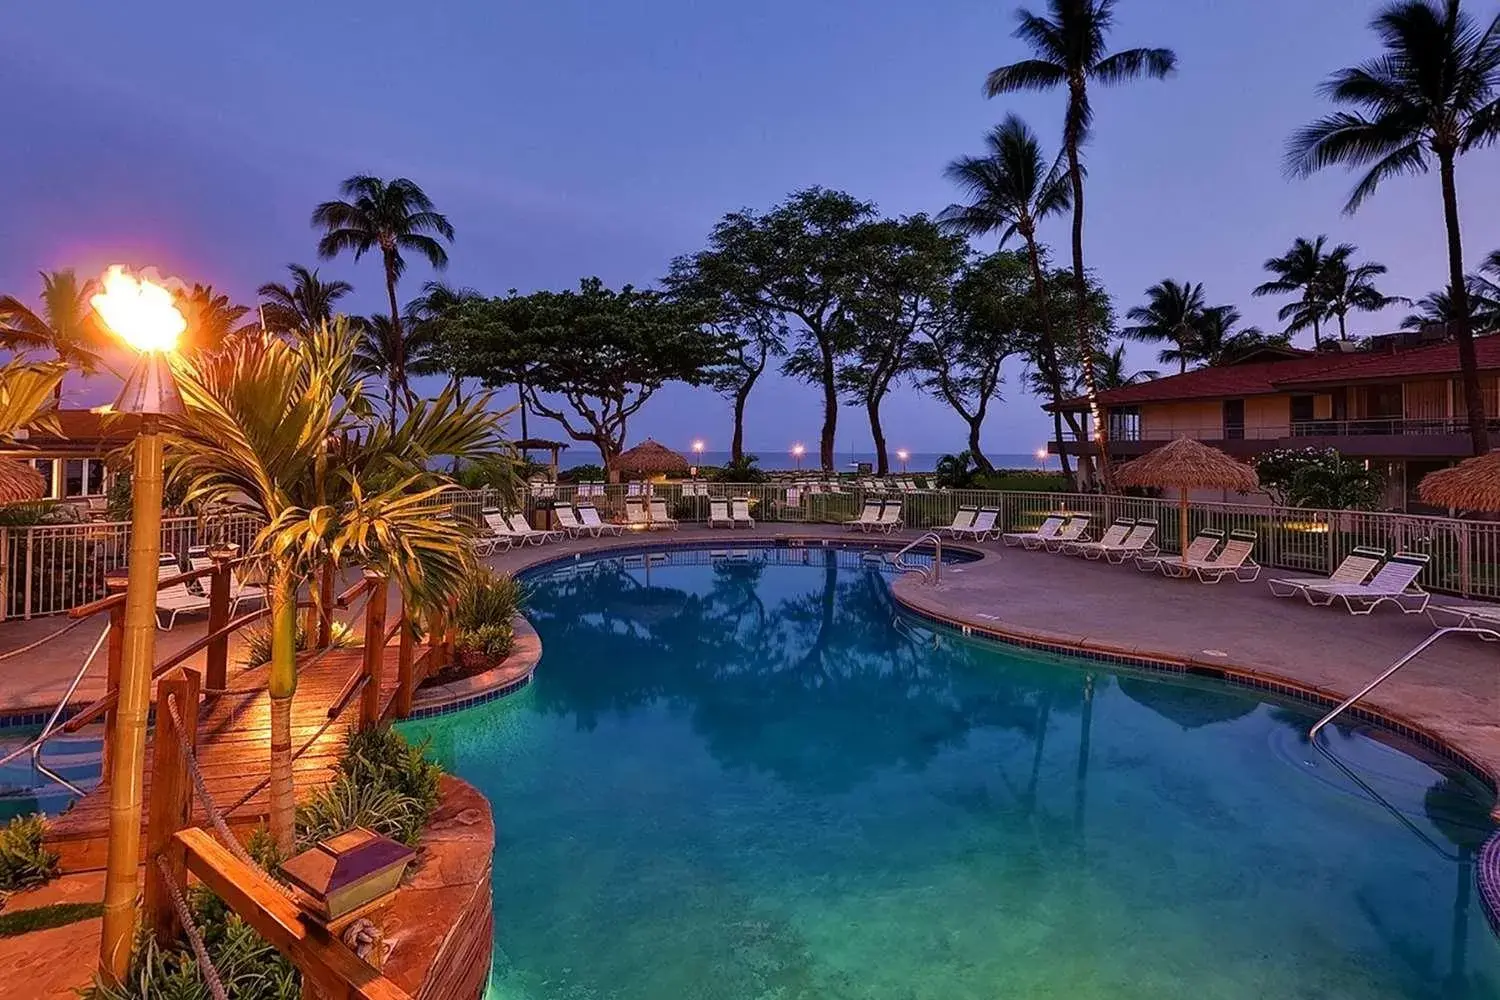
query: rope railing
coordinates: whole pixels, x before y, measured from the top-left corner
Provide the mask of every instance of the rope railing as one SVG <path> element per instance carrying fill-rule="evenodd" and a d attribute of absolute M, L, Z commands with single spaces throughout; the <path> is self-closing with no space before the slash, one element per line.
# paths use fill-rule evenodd
<path fill-rule="evenodd" d="M 200 931 L 195 922 L 182 890 L 173 873 L 170 864 L 164 855 L 156 855 L 155 864 L 168 891 L 168 895 L 189 942 L 196 959 L 198 968 L 215 1000 L 230 1000 L 216 968 L 209 955 Z"/>

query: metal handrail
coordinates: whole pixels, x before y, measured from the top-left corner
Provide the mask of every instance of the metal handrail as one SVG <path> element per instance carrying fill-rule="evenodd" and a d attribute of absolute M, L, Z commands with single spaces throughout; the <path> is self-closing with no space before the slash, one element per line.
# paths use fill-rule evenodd
<path fill-rule="evenodd" d="M 53 710 L 39 735 L 21 747 L 0 758 L 0 767 L 29 752 L 34 770 L 80 796 L 86 794 L 83 790 L 45 766 L 39 758 L 45 744 L 62 729 L 56 727 L 57 722 L 108 637 L 111 626 L 107 623 L 60 700 Z"/>
<path fill-rule="evenodd" d="M 942 538 L 937 532 L 928 531 L 905 546 L 891 557 L 892 563 L 898 570 L 916 572 L 922 575 L 924 582 L 935 583 L 941 579 L 942 554 Z M 903 557 L 913 549 L 929 541 L 934 545 L 935 553 L 933 564 L 930 571 L 925 567 L 905 562 Z"/>
<path fill-rule="evenodd" d="M 1397 660 L 1388 668 L 1358 692 L 1346 699 L 1316 722 L 1308 732 L 1309 741 L 1315 744 L 1318 733 L 1330 722 L 1418 656 L 1439 639 L 1454 633 L 1473 634 L 1500 640 L 1500 632 L 1493 629 L 1469 626 L 1452 626 L 1438 629 L 1415 647 Z"/>

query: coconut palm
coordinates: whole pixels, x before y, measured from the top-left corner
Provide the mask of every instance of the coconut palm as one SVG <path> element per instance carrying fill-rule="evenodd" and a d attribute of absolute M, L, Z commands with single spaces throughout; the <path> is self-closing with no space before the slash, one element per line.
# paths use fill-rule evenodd
<path fill-rule="evenodd" d="M 1459 0 L 1400 0 L 1381 11 L 1370 24 L 1385 47 L 1381 57 L 1336 72 L 1321 88 L 1335 103 L 1358 109 L 1339 111 L 1300 129 L 1290 140 L 1286 161 L 1289 172 L 1303 177 L 1331 165 L 1368 168 L 1345 207 L 1352 214 L 1388 177 L 1427 172 L 1437 162 L 1448 245 L 1449 294 L 1454 304 L 1453 334 L 1457 344 L 1473 450 L 1477 455 L 1488 450 L 1489 442 L 1467 300 L 1455 172 L 1458 156 L 1493 139 L 1500 124 L 1500 110 L 1495 99 L 1500 83 L 1500 16 L 1477 21 L 1462 9 Z"/>
<path fill-rule="evenodd" d="M 1256 287 L 1252 293 L 1255 297 L 1301 293 L 1298 300 L 1281 307 L 1277 318 L 1288 324 L 1284 331 L 1290 336 L 1310 327 L 1314 333 L 1314 347 L 1321 346 L 1321 324 L 1328 316 L 1328 303 L 1323 291 L 1325 270 L 1331 258 L 1351 256 L 1356 249 L 1350 244 L 1341 244 L 1329 251 L 1325 251 L 1327 235 L 1320 235 L 1311 241 L 1299 236 L 1288 251 L 1280 257 L 1266 259 L 1263 267 L 1277 277 Z"/>
<path fill-rule="evenodd" d="M 346 179 L 340 187 L 344 200 L 323 202 L 312 213 L 312 224 L 324 231 L 318 246 L 319 255 L 328 260 L 350 251 L 357 260 L 367 252 L 378 251 L 382 257 L 393 335 L 390 342 L 400 348 L 405 335 L 396 287 L 407 266 L 406 252 L 425 258 L 435 270 L 445 270 L 449 258 L 441 240 L 452 242 L 455 232 L 445 216 L 435 211 L 433 202 L 420 187 L 406 177 L 386 181 L 369 175 L 357 175 Z M 407 381 L 406 350 L 395 350 L 389 359 L 397 368 L 395 379 L 404 386 Z"/>
<path fill-rule="evenodd" d="M 290 285 L 270 281 L 260 286 L 257 293 L 262 299 L 260 310 L 262 322 L 271 332 L 298 333 L 314 329 L 333 320 L 336 302 L 353 291 L 352 284 L 343 280 L 321 281 L 317 269 L 289 263 L 287 268 L 293 278 Z"/>
<path fill-rule="evenodd" d="M 1077 335 L 1080 347 L 1082 370 L 1098 435 L 1102 475 L 1106 489 L 1112 489 L 1113 483 L 1108 457 L 1107 429 L 1099 419 L 1093 373 L 1093 348 L 1088 336 L 1087 289 L 1083 250 L 1084 196 L 1080 150 L 1088 138 L 1094 115 L 1087 90 L 1090 83 L 1107 86 L 1147 77 L 1162 79 L 1174 70 L 1177 56 L 1166 48 L 1138 48 L 1108 53 L 1106 37 L 1113 25 L 1114 0 L 1047 0 L 1048 17 L 1040 16 L 1023 9 L 1018 11 L 1015 35 L 1032 49 L 1032 58 L 995 69 L 987 77 L 985 88 L 988 97 L 1021 91 L 1067 88 L 1068 98 L 1063 137 L 1068 166 L 1073 214 L 1072 247 Z"/>
<path fill-rule="evenodd" d="M 1043 372 L 1048 394 L 1053 404 L 1054 431 L 1064 475 L 1071 478 L 1067 455 L 1063 448 L 1063 425 L 1059 406 L 1064 394 L 1042 267 L 1042 256 L 1036 235 L 1038 222 L 1068 210 L 1071 193 L 1058 163 L 1048 165 L 1035 134 L 1018 115 L 1009 115 L 986 136 L 986 155 L 961 157 L 949 163 L 944 174 L 966 194 L 969 203 L 951 205 L 939 215 L 939 222 L 949 229 L 973 236 L 998 234 L 998 247 L 1003 248 L 1009 239 L 1018 234 L 1026 243 L 1040 324 L 1038 371 Z"/>
<path fill-rule="evenodd" d="M 216 292 L 212 286 L 195 283 L 192 288 L 179 291 L 176 295 L 177 305 L 187 323 L 179 349 L 188 354 L 217 351 L 235 338 L 257 332 L 261 329 L 258 317 L 247 323 L 240 322 L 251 312 L 248 307 L 234 304 L 228 295 Z"/>
<path fill-rule="evenodd" d="M 1326 304 L 1327 312 L 1338 319 L 1340 342 L 1348 339 L 1346 317 L 1350 309 L 1373 312 L 1382 310 L 1394 304 L 1410 301 L 1400 297 L 1386 295 L 1374 287 L 1373 279 L 1387 272 L 1387 267 L 1377 263 L 1351 264 L 1347 255 L 1330 257 L 1320 277 L 1320 292 Z"/>
<path fill-rule="evenodd" d="M 1126 360 L 1124 354 L 1125 345 L 1117 344 L 1113 350 L 1099 356 L 1096 371 L 1096 380 L 1100 391 L 1108 391 L 1160 378 L 1158 370 L 1143 370 L 1127 373 Z M 1081 376 L 1075 380 L 1075 391 L 1082 392 L 1082 381 Z"/>
<path fill-rule="evenodd" d="M 86 376 L 96 374 L 101 368 L 109 370 L 101 355 L 110 345 L 110 338 L 98 321 L 88 299 L 98 290 L 94 281 L 79 281 L 73 269 L 39 273 L 43 283 L 39 311 L 34 311 L 14 296 L 0 296 L 0 348 L 15 353 L 24 353 L 31 350 L 50 350 L 64 364 L 77 368 Z M 54 395 L 61 397 L 61 380 L 54 386 Z"/>
<path fill-rule="evenodd" d="M 1400 324 L 1402 329 L 1413 330 L 1420 330 L 1430 327 L 1439 327 L 1445 330 L 1450 329 L 1456 318 L 1454 313 L 1453 300 L 1447 288 L 1436 290 L 1415 301 L 1416 311 L 1405 316 Z"/>
<path fill-rule="evenodd" d="M 1183 354 L 1188 362 L 1208 366 L 1230 364 L 1258 348 L 1290 346 L 1286 334 L 1268 335 L 1255 326 L 1236 329 L 1242 317 L 1238 309 L 1230 304 L 1206 308 L 1195 327 L 1195 334 Z M 1178 352 L 1176 348 L 1162 351 L 1163 360 L 1169 362 L 1178 360 Z"/>
<path fill-rule="evenodd" d="M 295 799 L 291 755 L 291 704 L 296 688 L 295 634 L 297 593 L 322 565 L 361 564 L 387 574 L 400 589 L 404 606 L 420 612 L 438 609 L 455 593 L 470 558 L 462 529 L 429 502 L 448 482 L 427 469 L 438 455 L 479 456 L 499 448 L 497 415 L 486 412 L 487 398 L 464 407 L 446 393 L 433 401 L 414 404 L 402 424 L 392 430 L 372 420 L 355 369 L 355 338 L 346 324 L 321 325 L 294 343 L 277 338 L 247 338 L 238 350 L 180 357 L 176 366 L 186 414 L 166 421 L 170 475 L 185 486 L 187 498 L 228 504 L 251 513 L 264 524 L 247 553 L 267 571 L 272 640 L 268 687 L 271 698 L 271 832 L 284 852 L 292 846 Z"/>
<path fill-rule="evenodd" d="M 20 430 L 34 428 L 46 429 L 53 433 L 59 433 L 56 423 L 57 389 L 68 370 L 66 365 L 59 361 L 47 362 L 36 362 L 14 359 L 0 367 L 0 441 L 12 442 Z"/>
<path fill-rule="evenodd" d="M 458 373 L 464 369 L 463 359 L 454 356 L 451 338 L 444 335 L 443 324 L 453 321 L 464 304 L 482 299 L 482 294 L 475 289 L 467 287 L 455 287 L 433 279 L 423 284 L 421 294 L 406 304 L 404 323 L 411 332 L 417 353 L 409 359 L 408 367 L 412 376 L 446 375 L 457 394 L 462 398 L 462 377 Z"/>
<path fill-rule="evenodd" d="M 1178 363 L 1181 372 L 1185 372 L 1192 353 L 1192 345 L 1198 334 L 1207 307 L 1202 285 L 1166 279 L 1146 290 L 1147 303 L 1127 310 L 1126 318 L 1136 324 L 1122 329 L 1121 334 L 1129 339 L 1175 345 L 1161 350 L 1158 359 L 1162 364 Z"/>

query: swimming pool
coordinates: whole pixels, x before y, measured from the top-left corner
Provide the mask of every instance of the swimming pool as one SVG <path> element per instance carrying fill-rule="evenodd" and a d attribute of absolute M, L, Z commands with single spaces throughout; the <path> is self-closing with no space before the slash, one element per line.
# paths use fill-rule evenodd
<path fill-rule="evenodd" d="M 1488 831 L 1489 794 L 1470 778 L 1362 726 L 1331 732 L 1331 747 L 1366 789 L 1305 745 L 1311 712 L 1224 687 L 1185 684 L 934 632 L 897 615 L 882 571 L 853 551 L 766 549 L 731 558 L 695 554 L 565 563 L 533 573 L 530 615 L 544 646 L 533 684 L 506 700 L 402 727 L 431 741 L 443 765 L 483 790 L 495 809 L 496 952 L 490 996 L 507 1000 L 718 998 L 1388 998 L 1500 997 L 1500 950 L 1473 893 L 1472 857 Z"/>

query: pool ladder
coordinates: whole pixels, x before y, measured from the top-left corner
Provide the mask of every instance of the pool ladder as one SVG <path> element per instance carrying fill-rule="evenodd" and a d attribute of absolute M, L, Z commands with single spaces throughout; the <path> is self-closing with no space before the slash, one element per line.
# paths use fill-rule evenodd
<path fill-rule="evenodd" d="M 1454 633 L 1474 634 L 1492 640 L 1500 640 L 1500 633 L 1493 629 L 1469 626 L 1453 626 L 1438 629 L 1399 659 L 1359 691 L 1342 702 L 1316 722 L 1308 732 L 1308 738 L 1315 746 L 1318 733 L 1329 723 L 1425 651 L 1438 640 Z"/>
<path fill-rule="evenodd" d="M 904 572 L 914 572 L 920 574 L 924 583 L 932 584 L 940 581 L 942 566 L 942 539 L 937 532 L 927 532 L 905 546 L 891 557 L 891 563 L 898 570 Z M 929 542 L 934 546 L 934 558 L 931 567 L 906 561 L 904 557 L 914 549 Z"/>

